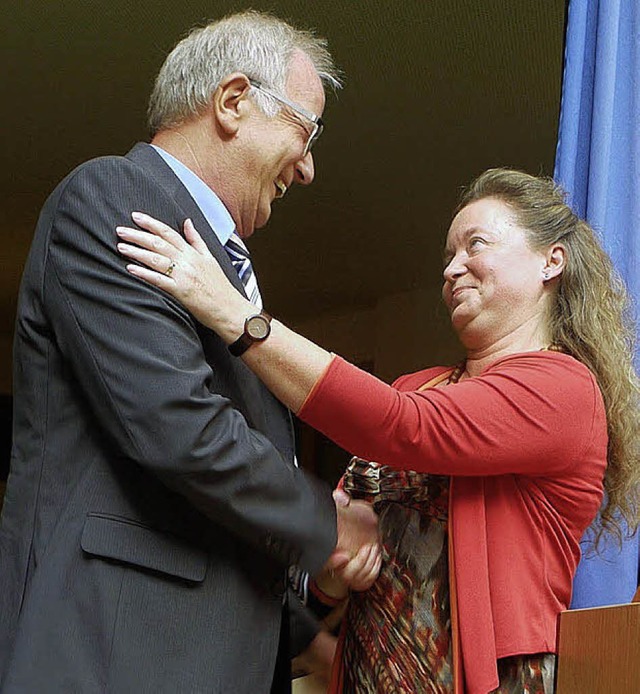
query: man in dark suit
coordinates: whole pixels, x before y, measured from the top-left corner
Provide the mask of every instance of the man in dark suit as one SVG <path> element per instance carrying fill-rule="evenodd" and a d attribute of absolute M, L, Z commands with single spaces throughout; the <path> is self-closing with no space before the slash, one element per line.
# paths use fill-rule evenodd
<path fill-rule="evenodd" d="M 56 188 L 42 211 L 23 278 L 16 327 L 14 446 L 0 534 L 0 677 L 4 694 L 40 692 L 265 692 L 288 690 L 287 621 L 286 568 L 294 563 L 314 574 L 333 556 L 347 557 L 376 536 L 372 509 L 358 502 L 336 508 L 330 492 L 295 468 L 291 417 L 236 356 L 269 331 L 269 317 L 259 313 L 259 293 L 243 241 L 268 221 L 273 200 L 284 195 L 292 183 L 310 184 L 315 173 L 310 146 L 322 130 L 323 80 L 332 82 L 332 64 L 322 42 L 269 16 L 246 12 L 194 31 L 173 50 L 159 74 L 150 105 L 153 144 L 139 144 L 125 157 L 103 157 L 80 166 Z M 116 249 L 115 225 L 129 224 L 134 210 L 145 211 L 178 228 L 191 217 L 236 287 L 256 297 L 259 333 L 240 335 L 233 352 L 168 295 L 131 277 Z"/>

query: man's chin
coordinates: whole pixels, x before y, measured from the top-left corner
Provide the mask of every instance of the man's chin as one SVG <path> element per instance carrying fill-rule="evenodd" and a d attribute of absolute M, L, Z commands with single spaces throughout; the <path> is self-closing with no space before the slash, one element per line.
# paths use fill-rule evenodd
<path fill-rule="evenodd" d="M 250 237 L 254 234 L 255 230 L 260 229 L 267 225 L 270 217 L 270 210 L 268 215 L 257 214 L 253 220 L 246 224 L 243 224 L 241 228 L 237 225 L 236 230 L 241 239 L 246 239 Z"/>
<path fill-rule="evenodd" d="M 254 221 L 254 229 L 261 229 L 265 227 L 268 223 L 270 219 L 272 210 L 269 204 L 265 210 L 259 210 Z"/>

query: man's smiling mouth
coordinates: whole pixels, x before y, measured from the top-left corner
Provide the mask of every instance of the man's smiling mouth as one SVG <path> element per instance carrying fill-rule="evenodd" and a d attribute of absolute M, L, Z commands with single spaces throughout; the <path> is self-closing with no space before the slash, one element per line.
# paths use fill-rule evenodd
<path fill-rule="evenodd" d="M 287 185 L 280 179 L 275 180 L 276 194 L 275 198 L 283 198 L 286 193 L 288 189 Z"/>

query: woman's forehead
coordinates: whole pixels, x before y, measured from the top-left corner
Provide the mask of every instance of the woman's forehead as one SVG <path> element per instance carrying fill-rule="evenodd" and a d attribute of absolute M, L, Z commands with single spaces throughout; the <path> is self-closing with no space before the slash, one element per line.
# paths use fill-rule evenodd
<path fill-rule="evenodd" d="M 460 210 L 452 222 L 447 235 L 447 245 L 460 243 L 474 233 L 485 233 L 500 236 L 507 236 L 513 233 L 521 235 L 525 232 L 519 225 L 513 209 L 504 202 L 496 198 L 483 198 L 469 204 Z"/>

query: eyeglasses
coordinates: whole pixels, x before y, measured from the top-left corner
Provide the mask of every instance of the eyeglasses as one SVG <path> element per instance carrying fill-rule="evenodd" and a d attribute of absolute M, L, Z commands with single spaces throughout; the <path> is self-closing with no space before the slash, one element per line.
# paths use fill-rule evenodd
<path fill-rule="evenodd" d="M 286 98 L 279 95 L 255 80 L 249 80 L 250 84 L 256 89 L 287 106 L 297 114 L 303 117 L 312 123 L 312 128 L 305 146 L 302 157 L 306 157 L 310 150 L 315 144 L 323 132 L 324 128 L 324 124 L 322 118 L 305 109 Z"/>

